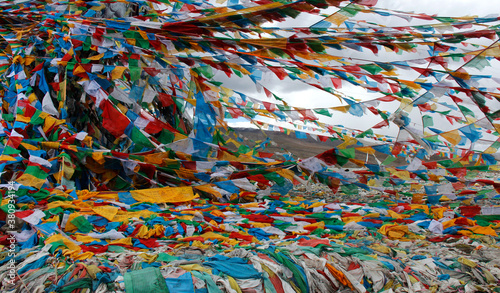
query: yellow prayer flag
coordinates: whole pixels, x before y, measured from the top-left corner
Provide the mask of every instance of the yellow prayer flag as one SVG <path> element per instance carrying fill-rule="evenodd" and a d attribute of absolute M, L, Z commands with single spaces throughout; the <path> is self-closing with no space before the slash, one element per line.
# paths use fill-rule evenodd
<path fill-rule="evenodd" d="M 141 190 L 137 190 L 131 191 L 131 194 L 134 199 L 140 202 L 161 203 L 188 202 L 199 197 L 193 193 L 192 187 L 165 187 L 163 188 L 156 188 Z"/>
<path fill-rule="evenodd" d="M 216 190 L 212 188 L 210 184 L 207 184 L 203 185 L 195 186 L 196 189 L 201 191 L 206 192 L 213 195 L 217 198 L 222 198 L 222 196 L 219 191 Z"/>
<path fill-rule="evenodd" d="M 92 157 L 96 162 L 100 164 L 104 164 L 105 162 L 105 161 L 104 157 L 103 152 L 102 152 L 97 151 L 92 153 Z"/>
<path fill-rule="evenodd" d="M 405 180 L 409 180 L 411 179 L 410 174 L 408 171 L 404 170 L 397 170 L 393 168 L 387 168 L 385 169 L 391 173 L 391 174 L 401 179 Z"/>
<path fill-rule="evenodd" d="M 45 182 L 46 178 L 42 179 L 38 178 L 30 174 L 25 173 L 15 181 L 18 183 L 26 186 L 30 186 L 39 189 L 42 187 Z"/>
<path fill-rule="evenodd" d="M 374 154 L 375 152 L 375 151 L 372 147 L 368 146 L 364 147 L 359 147 L 355 149 L 358 151 L 359 151 L 370 154 Z"/>
<path fill-rule="evenodd" d="M 111 74 L 111 78 L 114 79 L 118 79 L 122 77 L 123 76 L 123 72 L 128 68 L 124 66 L 117 66 L 112 70 Z"/>
<path fill-rule="evenodd" d="M 76 252 L 82 251 L 81 250 L 81 248 L 76 244 L 62 235 L 63 234 L 53 234 L 55 235 L 51 236 L 45 240 L 45 244 L 49 244 L 54 242 L 61 241 L 63 242 L 65 246 L 67 246 L 69 250 Z"/>
<path fill-rule="evenodd" d="M 100 54 L 86 58 L 86 59 L 91 60 L 99 60 L 103 58 L 104 57 L 104 53 L 102 53 Z"/>
<path fill-rule="evenodd" d="M 113 219 L 117 213 L 119 209 L 118 207 L 110 206 L 98 206 L 91 209 L 97 214 L 105 218 L 110 221 L 113 221 Z"/>
<path fill-rule="evenodd" d="M 452 130 L 454 131 L 444 132 L 440 134 L 439 135 L 444 138 L 449 142 L 454 145 L 456 145 L 461 141 L 461 137 L 458 130 Z"/>
<path fill-rule="evenodd" d="M 11 156 L 7 155 L 0 155 L 0 161 L 16 161 L 16 159 Z"/>
<path fill-rule="evenodd" d="M 338 26 L 340 26 L 345 21 L 349 19 L 349 17 L 340 13 L 335 13 L 324 19 L 324 21 L 325 21 L 336 24 Z"/>

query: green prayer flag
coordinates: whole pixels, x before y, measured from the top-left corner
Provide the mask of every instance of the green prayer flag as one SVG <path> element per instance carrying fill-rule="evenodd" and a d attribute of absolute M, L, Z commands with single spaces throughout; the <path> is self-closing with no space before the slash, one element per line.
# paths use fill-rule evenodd
<path fill-rule="evenodd" d="M 428 115 L 424 115 L 422 118 L 423 122 L 423 126 L 425 127 L 429 127 L 434 125 L 433 119 L 432 117 Z"/>
<path fill-rule="evenodd" d="M 355 148 L 349 148 L 347 149 L 340 149 L 338 150 L 341 154 L 347 158 L 349 158 L 354 159 L 355 157 Z"/>
<path fill-rule="evenodd" d="M 79 230 L 84 233 L 88 233 L 93 230 L 93 227 L 84 216 L 79 216 L 69 221 L 78 228 L 78 230 Z"/>
<path fill-rule="evenodd" d="M 131 133 L 131 137 L 130 137 L 133 142 L 139 145 L 150 148 L 154 148 L 154 146 L 151 142 L 138 128 L 134 126 L 132 129 Z"/>
<path fill-rule="evenodd" d="M 332 117 L 332 114 L 328 111 L 330 110 L 326 109 L 322 108 L 323 109 L 314 109 L 313 111 L 317 113 L 325 116 Z"/>
<path fill-rule="evenodd" d="M 159 268 L 153 267 L 150 267 L 140 270 L 133 271 L 125 273 L 124 277 L 125 287 L 127 293 L 169 293 L 165 280 L 160 271 Z"/>

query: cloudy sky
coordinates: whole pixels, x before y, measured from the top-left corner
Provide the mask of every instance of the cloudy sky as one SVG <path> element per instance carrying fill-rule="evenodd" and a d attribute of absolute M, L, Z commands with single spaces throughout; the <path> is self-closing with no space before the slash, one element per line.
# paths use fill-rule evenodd
<path fill-rule="evenodd" d="M 497 16 L 500 11 L 500 1 L 484 0 L 426 0 L 412 1 L 390 0 L 378 0 L 376 7 L 396 11 L 419 13 L 442 16 L 476 16 L 480 17 Z M 263 74 L 261 83 L 279 97 L 284 99 L 292 106 L 305 108 L 332 107 L 341 105 L 340 101 L 335 97 L 323 91 L 307 85 L 300 81 L 293 81 L 289 79 L 280 80 L 273 74 Z M 353 117 L 349 114 L 336 113 L 335 117 L 329 118 L 320 117 L 326 123 L 340 125 L 350 128 L 365 130 L 380 121 L 380 117 L 368 114 L 360 118 Z M 266 100 L 265 94 L 248 78 L 227 78 L 222 72 L 215 76 L 216 80 L 223 81 L 225 86 L 241 92 L 259 100 Z M 390 52 L 381 52 L 375 55 L 370 52 L 357 52 L 353 50 L 344 50 L 329 53 L 346 58 L 364 58 L 375 61 L 392 61 L 419 58 L 418 53 L 414 56 L 406 53 L 400 55 Z M 354 18 L 383 25 L 388 27 L 429 24 L 429 21 L 414 19 L 409 21 L 396 17 L 385 17 L 371 13 L 360 13 Z M 323 16 L 315 16 L 304 14 L 295 19 L 279 23 L 268 23 L 265 27 L 277 27 L 281 28 L 296 27 L 308 27 L 316 23 L 328 15 L 335 12 L 337 8 L 330 8 L 321 12 Z M 367 92 L 364 88 L 353 86 L 343 86 L 342 93 L 348 96 L 364 101 L 370 100 L 380 97 L 380 94 Z M 244 118 L 229 120 L 230 126 L 245 127 L 250 125 Z M 398 129 L 393 125 L 384 129 L 385 134 L 395 135 Z M 489 45 L 494 41 L 481 39 L 477 41 L 483 45 Z M 490 68 L 489 74 L 500 77 L 500 72 Z M 272 122 L 264 117 L 256 119 L 265 122 Z M 418 76 L 409 76 L 404 79 L 415 80 Z M 391 112 L 397 109 L 387 108 Z M 284 127 L 288 125 L 277 123 Z"/>

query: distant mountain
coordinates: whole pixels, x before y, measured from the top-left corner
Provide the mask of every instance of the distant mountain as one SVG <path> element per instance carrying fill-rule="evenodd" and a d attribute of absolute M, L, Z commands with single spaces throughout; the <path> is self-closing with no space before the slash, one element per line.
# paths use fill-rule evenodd
<path fill-rule="evenodd" d="M 269 143 L 267 148 L 264 150 L 259 150 L 263 152 L 276 153 L 290 152 L 295 158 L 307 158 L 321 153 L 339 145 L 342 141 L 333 141 L 329 140 L 325 142 L 317 141 L 309 136 L 305 139 L 298 139 L 293 133 L 289 135 L 281 132 L 273 131 L 265 131 L 257 129 L 245 128 L 235 128 L 236 134 L 253 141 L 264 141 L 269 137 L 273 143 Z"/>
<path fill-rule="evenodd" d="M 343 141 L 339 140 L 335 141 L 329 140 L 325 142 L 317 141 L 308 135 L 306 139 L 298 139 L 293 133 L 288 135 L 284 133 L 275 131 L 266 131 L 257 129 L 245 128 L 234 128 L 235 132 L 244 139 L 248 139 L 244 144 L 252 145 L 248 140 L 254 141 L 264 141 L 269 137 L 272 143 L 269 143 L 265 150 L 260 149 L 259 151 L 270 153 L 289 153 L 298 159 L 302 159 L 317 155 L 338 146 Z M 372 164 L 379 164 L 372 155 L 368 156 L 368 161 L 365 153 L 360 152 L 356 152 L 355 159 Z M 399 157 L 393 162 L 387 166 L 400 166 L 408 164 L 403 157 Z M 379 161 L 382 162 L 389 156 L 377 152 L 376 156 Z M 356 164 L 349 162 L 342 167 L 348 168 L 359 167 Z M 430 161 L 438 161 L 445 158 L 437 156 L 432 156 Z M 271 158 L 279 159 L 284 158 L 278 154 Z"/>

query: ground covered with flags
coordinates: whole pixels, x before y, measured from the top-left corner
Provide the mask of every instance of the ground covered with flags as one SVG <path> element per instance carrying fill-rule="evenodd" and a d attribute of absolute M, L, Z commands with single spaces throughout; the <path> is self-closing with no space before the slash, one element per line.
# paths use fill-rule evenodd
<path fill-rule="evenodd" d="M 499 207 L 468 205 L 455 201 L 445 204 L 416 204 L 382 198 L 355 202 L 328 202 L 324 200 L 271 196 L 264 196 L 259 202 L 241 203 L 220 203 L 197 198 L 178 204 L 159 204 L 135 200 L 130 192 L 111 193 L 83 192 L 74 200 L 56 200 L 15 213 L 20 233 L 13 232 L 19 243 L 17 254 L 11 259 L 3 252 L 3 273 L 8 275 L 10 260 L 14 259 L 16 266 L 15 283 L 9 284 L 4 277 L 3 292 L 71 292 L 87 288 L 92 292 L 212 292 L 453 292 L 497 292 L 500 275 L 498 237 L 497 232 L 500 227 Z"/>
<path fill-rule="evenodd" d="M 497 292 L 499 286 L 500 172 L 500 78 L 499 17 L 426 14 L 387 8 L 386 0 L 222 1 L 0 1 L 0 163 L 2 200 L 0 206 L 0 292 L 479 292 Z M 274 140 L 247 138 L 230 125 L 243 121 L 266 131 L 279 131 L 298 140 L 309 138 L 333 145 L 328 151 L 299 159 Z M 269 153 L 269 145 L 281 150 Z M 308 19 L 309 26 L 297 26 Z M 293 98 L 297 91 L 305 96 Z"/>

